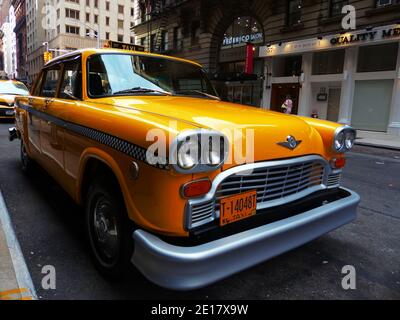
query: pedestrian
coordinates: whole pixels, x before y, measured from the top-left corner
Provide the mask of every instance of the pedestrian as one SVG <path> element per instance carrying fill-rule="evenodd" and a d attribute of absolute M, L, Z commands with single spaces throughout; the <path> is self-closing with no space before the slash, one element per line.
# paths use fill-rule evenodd
<path fill-rule="evenodd" d="M 293 102 L 290 95 L 288 95 L 287 94 L 286 99 L 283 103 L 281 107 L 282 108 L 284 113 L 289 114 L 291 114 L 293 106 Z"/>

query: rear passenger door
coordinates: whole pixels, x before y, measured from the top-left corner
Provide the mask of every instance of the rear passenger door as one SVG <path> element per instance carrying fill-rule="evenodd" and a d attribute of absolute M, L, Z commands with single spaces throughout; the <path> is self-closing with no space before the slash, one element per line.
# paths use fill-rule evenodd
<path fill-rule="evenodd" d="M 63 169 L 63 137 L 61 121 L 58 120 L 60 109 L 56 102 L 57 95 L 61 76 L 62 68 L 62 64 L 56 64 L 45 69 L 43 76 L 43 83 L 40 95 L 39 97 L 35 97 L 34 107 L 41 112 L 41 116 L 40 133 L 41 149 L 43 164 L 47 170 L 53 173 L 58 173 L 55 170 Z"/>

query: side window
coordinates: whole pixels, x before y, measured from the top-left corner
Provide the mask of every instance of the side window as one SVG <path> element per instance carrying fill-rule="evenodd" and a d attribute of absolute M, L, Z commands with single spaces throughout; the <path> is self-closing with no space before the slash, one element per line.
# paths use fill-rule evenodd
<path fill-rule="evenodd" d="M 60 66 L 56 66 L 46 70 L 44 75 L 43 84 L 40 96 L 45 97 L 55 97 L 56 95 L 57 88 L 58 84 L 58 81 L 60 77 Z"/>
<path fill-rule="evenodd" d="M 64 65 L 63 79 L 61 85 L 59 97 L 62 99 L 67 99 L 78 100 L 82 99 L 82 76 L 81 65 L 80 60 L 78 61 L 69 62 Z"/>
<path fill-rule="evenodd" d="M 41 88 L 43 80 L 43 75 L 44 73 L 42 72 L 36 82 L 36 84 L 33 92 L 32 93 L 33 96 L 39 96 L 41 91 Z"/>

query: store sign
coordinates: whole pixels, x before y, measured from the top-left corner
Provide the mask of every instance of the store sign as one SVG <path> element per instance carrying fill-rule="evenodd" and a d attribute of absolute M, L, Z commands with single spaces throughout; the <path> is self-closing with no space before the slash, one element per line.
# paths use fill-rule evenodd
<path fill-rule="evenodd" d="M 371 43 L 376 43 L 400 39 L 400 25 L 390 25 L 392 26 L 377 27 L 370 31 L 357 31 L 336 35 L 326 36 L 321 39 L 309 39 L 289 42 L 278 45 L 264 46 L 260 48 L 260 57 L 265 57 L 313 51 L 324 50 L 334 48 L 340 48 L 357 45 Z"/>
<path fill-rule="evenodd" d="M 263 40 L 263 36 L 262 32 L 258 32 L 258 33 L 244 35 L 242 36 L 224 37 L 223 42 L 223 46 L 228 46 L 240 44 L 244 44 L 250 42 L 254 42 L 261 41 Z"/>

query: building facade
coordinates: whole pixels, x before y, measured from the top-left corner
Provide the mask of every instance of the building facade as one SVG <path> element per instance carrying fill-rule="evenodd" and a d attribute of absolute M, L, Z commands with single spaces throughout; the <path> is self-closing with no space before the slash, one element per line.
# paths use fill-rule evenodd
<path fill-rule="evenodd" d="M 27 50 L 26 17 L 26 5 L 25 0 L 12 0 L 12 6 L 14 7 L 15 11 L 16 25 L 14 29 L 14 32 L 16 36 L 16 48 L 17 70 L 17 77 L 23 81 L 27 81 Z"/>
<path fill-rule="evenodd" d="M 26 36 L 27 58 L 27 66 L 28 82 L 31 83 L 33 82 L 39 73 L 43 65 L 43 58 L 44 48 L 43 44 L 46 40 L 46 31 L 44 27 L 45 26 L 46 18 L 45 6 L 46 0 L 26 0 Z"/>
<path fill-rule="evenodd" d="M 83 48 L 102 46 L 105 41 L 110 40 L 130 43 L 134 43 L 131 32 L 134 9 L 133 0 L 120 0 L 116 1 L 106 0 L 38 0 L 35 7 L 35 1 L 28 1 L 27 8 L 28 42 L 28 53 L 29 75 L 32 81 L 43 65 L 43 54 L 47 47 L 51 50 L 55 50 L 53 56 L 59 55 L 65 52 Z M 41 27 L 41 31 L 30 28 Z M 97 39 L 98 33 L 100 37 L 98 42 Z"/>
<path fill-rule="evenodd" d="M 135 0 L 134 30 L 137 44 L 143 45 L 150 51 L 163 52 L 194 60 L 202 64 L 214 79 L 218 90 L 223 99 L 279 111 L 287 96 L 293 100 L 295 114 L 318 117 L 352 125 L 359 129 L 389 132 L 400 135 L 399 64 L 399 45 L 400 1 L 396 0 L 297 0 L 275 1 L 245 0 L 241 1 L 231 0 L 209 1 L 205 0 L 167 1 L 154 1 Z M 342 26 L 342 7 L 351 4 L 356 10 L 356 29 L 346 33 Z M 246 47 L 249 42 L 256 46 L 254 60 L 253 75 L 246 74 Z"/>
<path fill-rule="evenodd" d="M 2 39 L 3 63 L 3 69 L 6 74 L 8 78 L 13 79 L 17 77 L 17 71 L 16 73 L 17 68 L 16 49 L 16 37 L 14 32 L 15 24 L 15 15 L 13 6 L 9 6 L 8 13 L 4 20 L 2 25 L 0 27 L 3 36 Z"/>

